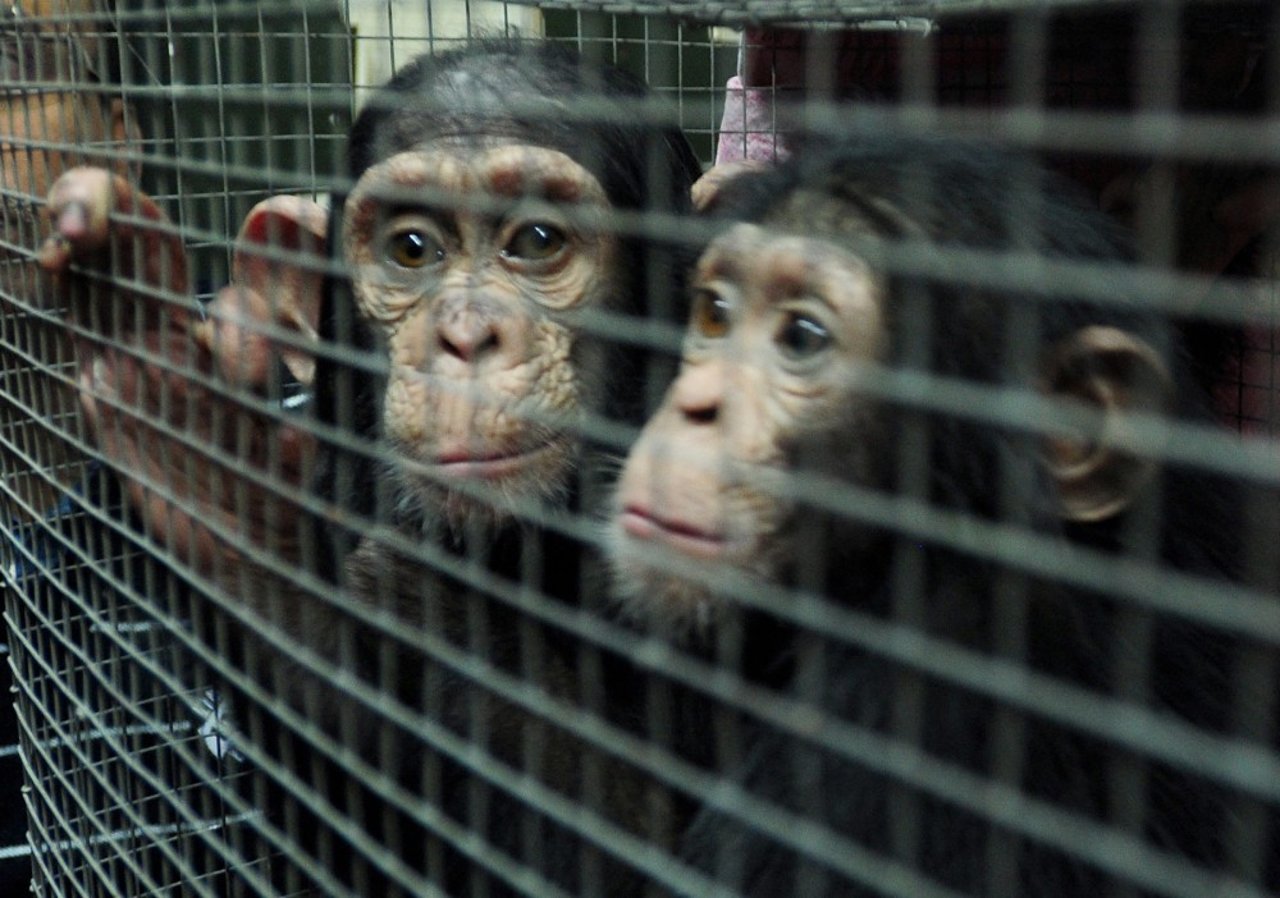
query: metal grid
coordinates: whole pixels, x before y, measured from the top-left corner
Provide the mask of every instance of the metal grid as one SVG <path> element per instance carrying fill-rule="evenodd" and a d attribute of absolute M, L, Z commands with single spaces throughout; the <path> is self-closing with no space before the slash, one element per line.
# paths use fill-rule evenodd
<path fill-rule="evenodd" d="M 1024 11 L 1029 4 L 1024 0 L 881 0 L 877 2 L 861 2 L 857 0 L 681 0 L 641 0 L 637 2 L 614 2 L 610 0 L 587 0 L 583 2 L 560 0 L 538 3 L 533 0 L 515 0 L 515 2 L 547 9 L 655 16 L 667 16 L 701 22 L 714 22 L 740 26 L 772 24 L 798 24 L 807 26 L 835 23 L 859 26 L 878 21 L 922 17 L 930 19 L 954 15 Z M 1051 5 L 1056 8 L 1123 8 L 1131 5 L 1129 0 L 1062 0 Z"/>
<path fill-rule="evenodd" d="M 167 2 L 136 0 L 87 9 L 53 0 L 3 24 L 9 93 L 0 98 L 5 226 L 0 294 L 0 431 L 7 626 L 29 856 L 35 895 L 765 894 L 838 895 L 1082 894 L 1260 896 L 1280 892 L 1280 716 L 1274 317 L 1280 17 L 1265 3 L 789 3 Z M 1020 291 L 1033 299 L 1004 309 L 1000 345 L 969 348 L 1024 368 L 1044 315 L 1071 289 L 1102 310 L 1151 322 L 1158 339 L 1186 345 L 1187 384 L 1212 396 L 1216 419 L 1140 418 L 1119 439 L 1197 486 L 1154 490 L 1122 530 L 1042 533 L 1015 500 L 1027 474 L 1001 455 L 983 509 L 949 507 L 929 492 L 929 429 L 952 417 L 981 432 L 1042 433 L 1060 413 L 1000 380 L 971 384 L 932 367 L 929 332 L 949 318 L 923 294 L 908 296 L 904 356 L 865 380 L 914 437 L 891 447 L 902 476 L 884 493 L 849 478 L 795 473 L 780 488 L 813 518 L 793 577 L 779 583 L 708 565 L 665 565 L 733 600 L 713 643 L 682 640 L 621 615 L 601 568 L 609 482 L 644 417 L 609 406 L 573 430 L 615 460 L 582 468 L 571 505 L 518 503 L 519 538 L 477 526 L 449 539 L 406 529 L 384 481 L 361 481 L 362 463 L 398 457 L 339 396 L 329 417 L 283 358 L 300 350 L 343 377 L 386 376 L 386 358 L 341 330 L 322 345 L 257 318 L 219 337 L 267 346 L 265 372 L 204 366 L 190 339 L 167 355 L 142 338 L 161 322 L 218 321 L 219 287 L 245 275 L 236 232 L 259 200 L 286 194 L 321 200 L 353 190 L 342 156 L 352 116 L 409 58 L 465 45 L 478 35 L 560 43 L 644 78 L 654 100 L 568 103 L 557 112 L 585 129 L 602 120 L 682 128 L 703 164 L 779 156 L 813 138 L 972 136 L 1044 159 L 1135 232 L 1136 262 L 1087 266 L 906 243 L 865 248 L 893 273 L 927 283 Z M 171 224 L 151 225 L 80 289 L 112 314 L 88 318 L 36 268 L 48 166 L 112 166 L 159 201 Z M 681 354 L 681 304 L 652 286 L 647 317 L 581 320 L 584 341 L 640 352 L 638 404 L 657 409 Z M 835 518 L 888 535 L 882 604 L 861 605 L 820 522 Z M 708 229 L 657 205 L 615 215 L 617 232 L 650 238 L 649 276 L 704 245 Z M 346 297 L 353 270 L 338 253 L 317 260 L 272 225 L 258 256 Z M 84 375 L 76 353 L 112 351 L 150 363 L 150 394 Z M 139 278 L 133 266 L 173 238 L 186 248 L 189 289 Z M 331 466 L 291 468 L 284 432 L 313 437 Z M 132 419 L 148 424 L 159 467 L 118 450 Z M 178 539 L 183 513 L 194 513 L 220 553 Z M 1036 206 L 1035 185 L 1012 170 L 1005 202 Z M 78 406 L 86 393 L 118 414 L 88 427 Z M 78 103 L 58 119 L 32 115 L 35 97 Z M 745 672 L 765 641 L 788 646 L 774 664 Z M 209 513 L 192 487 L 218 490 L 231 514 Z M 938 608 L 956 594 L 974 603 L 958 621 Z M 119 101 L 123 132 L 101 129 Z M 379 553 L 371 570 L 350 567 L 363 551 Z"/>

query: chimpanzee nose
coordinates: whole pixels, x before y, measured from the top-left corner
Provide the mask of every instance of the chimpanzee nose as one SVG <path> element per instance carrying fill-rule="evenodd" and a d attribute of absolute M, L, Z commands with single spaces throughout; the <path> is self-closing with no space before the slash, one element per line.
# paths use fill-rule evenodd
<path fill-rule="evenodd" d="M 498 328 L 493 320 L 487 316 L 473 315 L 460 315 L 439 323 L 437 336 L 440 348 L 449 354 L 468 364 L 476 364 L 498 350 L 501 344 Z"/>

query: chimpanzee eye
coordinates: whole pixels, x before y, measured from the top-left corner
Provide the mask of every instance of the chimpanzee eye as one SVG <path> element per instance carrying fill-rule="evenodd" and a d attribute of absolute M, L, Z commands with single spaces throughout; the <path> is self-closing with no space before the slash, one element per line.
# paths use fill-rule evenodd
<path fill-rule="evenodd" d="M 551 225 L 543 223 L 531 223 L 518 229 L 502 251 L 504 255 L 513 258 L 536 261 L 545 260 L 554 256 L 562 249 L 566 242 L 566 236 L 562 231 Z"/>
<path fill-rule="evenodd" d="M 695 292 L 691 315 L 692 328 L 699 336 L 710 339 L 723 338 L 728 332 L 731 325 L 729 302 L 711 290 L 702 289 Z"/>
<path fill-rule="evenodd" d="M 434 240 L 421 230 L 410 228 L 392 234 L 387 243 L 387 257 L 401 267 L 416 269 L 443 261 L 445 254 L 444 249 Z"/>
<path fill-rule="evenodd" d="M 831 335 L 825 326 L 815 319 L 800 313 L 793 312 L 788 314 L 775 339 L 785 356 L 793 360 L 807 359 L 821 352 L 831 344 Z"/>

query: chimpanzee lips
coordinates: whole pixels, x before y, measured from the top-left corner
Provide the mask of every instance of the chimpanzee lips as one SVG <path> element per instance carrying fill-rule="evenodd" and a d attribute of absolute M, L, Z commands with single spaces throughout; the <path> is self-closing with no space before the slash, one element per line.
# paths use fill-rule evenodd
<path fill-rule="evenodd" d="M 620 522 L 624 531 L 635 539 L 657 541 L 692 557 L 703 559 L 717 559 L 725 552 L 726 541 L 723 535 L 681 520 L 665 518 L 640 505 L 627 505 L 620 514 Z"/>
<path fill-rule="evenodd" d="M 436 458 L 436 464 L 451 477 L 468 477 L 482 479 L 498 479 L 519 473 L 529 466 L 538 463 L 542 457 L 554 448 L 553 442 L 547 442 L 528 447 L 505 447 L 485 449 L 477 447 L 467 447 L 442 451 Z"/>

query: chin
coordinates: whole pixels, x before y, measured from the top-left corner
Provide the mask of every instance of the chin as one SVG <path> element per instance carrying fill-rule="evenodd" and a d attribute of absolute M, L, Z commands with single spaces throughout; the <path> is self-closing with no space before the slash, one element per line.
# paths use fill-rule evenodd
<path fill-rule="evenodd" d="M 695 575 L 694 566 L 701 572 L 707 572 L 707 564 L 651 542 L 638 540 L 626 532 L 616 518 L 608 526 L 606 541 L 613 600 L 620 614 L 650 632 L 681 642 L 697 642 L 709 636 L 725 609 L 725 600 Z"/>

